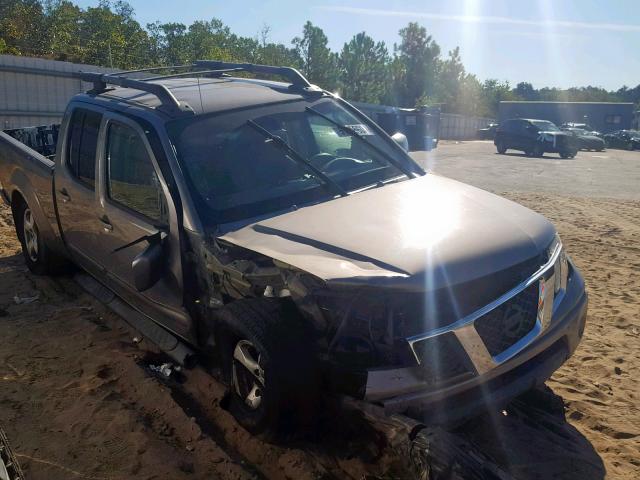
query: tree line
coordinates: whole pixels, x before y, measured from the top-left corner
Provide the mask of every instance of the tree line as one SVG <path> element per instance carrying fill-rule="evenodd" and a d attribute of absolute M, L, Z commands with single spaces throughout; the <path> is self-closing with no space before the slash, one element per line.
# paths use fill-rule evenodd
<path fill-rule="evenodd" d="M 566 89 L 548 88 L 535 89 L 530 83 L 522 82 L 513 87 L 508 82 L 495 79 L 480 80 L 464 69 L 458 47 L 443 55 L 440 47 L 423 26 L 412 22 L 399 31 L 400 42 L 389 48 L 383 41 L 376 41 L 364 32 L 356 33 L 337 53 L 328 48 L 328 38 L 321 28 L 308 21 L 302 28 L 302 32 L 287 45 L 270 41 L 270 27 L 265 25 L 254 37 L 239 36 L 218 19 L 196 21 L 191 24 L 154 22 L 143 27 L 135 18 L 133 8 L 124 0 L 100 0 L 96 6 L 83 9 L 68 0 L 0 0 L 0 53 L 31 56 L 124 69 L 132 69 L 150 66 L 184 64 L 199 59 L 216 59 L 297 67 L 310 81 L 351 100 L 407 107 L 438 104 L 446 112 L 495 117 L 499 102 L 503 100 L 588 101 L 625 101 L 640 104 L 640 84 L 634 88 L 623 87 L 615 92 L 592 86 Z"/>

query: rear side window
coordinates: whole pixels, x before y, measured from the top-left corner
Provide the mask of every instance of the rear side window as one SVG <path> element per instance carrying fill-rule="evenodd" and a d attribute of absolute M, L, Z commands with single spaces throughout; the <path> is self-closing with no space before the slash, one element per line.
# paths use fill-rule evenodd
<path fill-rule="evenodd" d="M 109 127 L 107 137 L 107 177 L 108 195 L 114 201 L 153 220 L 166 223 L 167 215 L 167 206 L 162 189 L 151 159 L 141 137 L 130 127 L 113 122 Z"/>
<path fill-rule="evenodd" d="M 99 129 L 102 117 L 100 113 L 82 109 L 78 109 L 73 112 L 69 128 L 68 148 L 67 159 L 67 166 L 73 175 L 83 183 L 91 188 L 95 188 L 95 172 L 96 152 Z"/>

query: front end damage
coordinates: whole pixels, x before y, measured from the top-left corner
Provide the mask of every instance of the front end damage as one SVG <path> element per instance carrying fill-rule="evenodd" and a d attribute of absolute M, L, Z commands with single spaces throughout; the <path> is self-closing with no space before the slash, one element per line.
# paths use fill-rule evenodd
<path fill-rule="evenodd" d="M 328 388 L 399 412 L 486 384 L 550 348 L 549 339 L 560 341 L 552 363 L 562 356 L 562 362 L 576 347 L 584 320 L 586 297 L 580 273 L 569 262 L 552 225 L 540 215 L 497 196 L 440 177 L 428 176 L 289 212 L 232 229 L 203 243 L 194 265 L 202 272 L 201 291 L 207 292 L 199 304 L 214 309 L 236 299 L 251 297 L 278 297 L 295 304 L 301 320 L 312 326 Z M 440 206 L 426 211 L 414 207 L 421 202 Z M 527 384 L 541 380 L 539 371 Z M 571 306 L 569 315 L 563 320 L 562 312 Z M 361 219 L 357 229 L 350 217 Z M 372 205 L 386 206 L 376 210 Z"/>

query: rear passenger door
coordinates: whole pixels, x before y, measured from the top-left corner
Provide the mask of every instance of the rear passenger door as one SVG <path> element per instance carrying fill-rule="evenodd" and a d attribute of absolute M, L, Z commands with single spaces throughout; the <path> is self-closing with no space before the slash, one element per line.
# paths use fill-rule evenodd
<path fill-rule="evenodd" d="M 61 160 L 55 171 L 55 195 L 58 214 L 64 240 L 71 253 L 78 262 L 86 268 L 94 270 L 98 261 L 97 248 L 99 229 L 97 212 L 96 181 L 96 156 L 99 131 L 103 115 L 100 111 L 84 108 L 75 108 L 68 117 L 66 133 L 60 153 Z"/>

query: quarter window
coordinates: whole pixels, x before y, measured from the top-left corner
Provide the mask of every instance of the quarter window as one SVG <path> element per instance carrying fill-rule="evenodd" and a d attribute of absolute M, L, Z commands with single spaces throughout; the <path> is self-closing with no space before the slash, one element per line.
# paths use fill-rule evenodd
<path fill-rule="evenodd" d="M 82 109 L 78 109 L 73 112 L 69 128 L 68 150 L 67 157 L 67 165 L 72 175 L 91 188 L 95 188 L 95 173 L 96 151 L 99 130 L 102 117 L 100 113 Z"/>
<path fill-rule="evenodd" d="M 107 180 L 108 196 L 114 201 L 153 220 L 165 223 L 167 216 L 166 201 L 157 175 L 150 157 L 143 141 L 136 131 L 127 126 L 116 123 L 109 125 L 107 141 Z"/>

